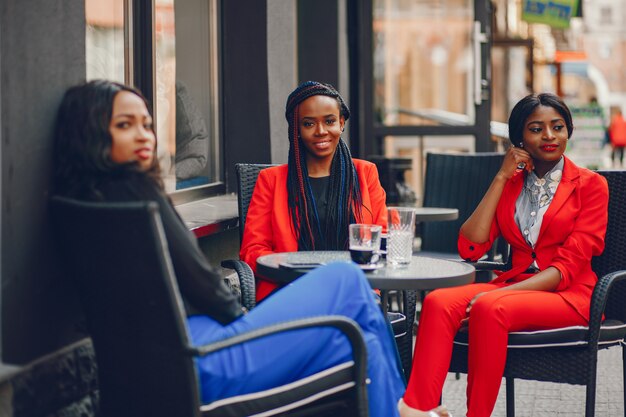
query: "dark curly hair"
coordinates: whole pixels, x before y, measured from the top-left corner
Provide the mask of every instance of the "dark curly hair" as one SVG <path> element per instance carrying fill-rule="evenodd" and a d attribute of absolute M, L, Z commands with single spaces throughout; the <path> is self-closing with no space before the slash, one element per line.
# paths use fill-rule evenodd
<path fill-rule="evenodd" d="M 310 97 L 317 95 L 323 95 L 336 99 L 341 114 L 346 121 L 350 116 L 350 112 L 344 100 L 332 85 L 312 81 L 307 81 L 298 86 L 289 96 L 286 103 L 285 116 L 288 122 L 289 149 L 287 186 L 288 192 L 288 202 L 292 223 L 297 235 L 299 250 L 329 249 L 336 250 L 348 248 L 348 225 L 361 219 L 362 201 L 358 178 L 348 146 L 340 139 L 331 164 L 328 194 L 328 211 L 326 217 L 326 228 L 322 230 L 309 179 L 306 161 L 306 151 L 303 143 L 299 136 L 299 104 Z"/>
<path fill-rule="evenodd" d="M 141 98 L 149 109 L 145 97 L 136 89 L 116 82 L 104 80 L 94 80 L 68 89 L 63 98 L 58 111 L 54 133 L 54 193 L 78 198 L 99 199 L 98 184 L 110 177 L 137 174 L 144 175 L 162 189 L 163 185 L 156 156 L 147 171 L 142 171 L 136 162 L 120 164 L 111 160 L 112 137 L 109 130 L 114 100 L 117 94 L 122 91 L 130 92 Z"/>
<path fill-rule="evenodd" d="M 523 139 L 524 127 L 527 119 L 535 110 L 540 105 L 554 108 L 564 119 L 568 133 L 568 138 L 570 138 L 574 129 L 571 112 L 562 99 L 555 95 L 550 93 L 543 93 L 539 94 L 532 94 L 525 97 L 518 102 L 512 110 L 508 121 L 509 131 L 509 138 L 513 145 L 518 147 L 522 145 Z"/>

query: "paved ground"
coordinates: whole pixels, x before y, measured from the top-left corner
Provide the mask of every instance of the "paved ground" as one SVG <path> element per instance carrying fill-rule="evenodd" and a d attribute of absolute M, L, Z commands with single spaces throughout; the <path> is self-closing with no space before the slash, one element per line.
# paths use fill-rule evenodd
<path fill-rule="evenodd" d="M 516 417 L 573 417 L 584 416 L 585 400 L 585 390 L 583 386 L 579 386 L 542 382 L 515 380 L 515 387 L 516 394 L 515 403 Z M 624 417 L 624 410 L 621 347 L 613 347 L 599 352 L 596 404 L 596 417 Z M 455 380 L 454 375 L 450 373 L 444 387 L 443 401 L 455 417 L 465 416 L 466 408 L 465 402 L 466 376 L 461 374 L 461 380 Z M 491 417 L 502 417 L 506 416 L 505 384 L 503 380 L 494 412 Z"/>

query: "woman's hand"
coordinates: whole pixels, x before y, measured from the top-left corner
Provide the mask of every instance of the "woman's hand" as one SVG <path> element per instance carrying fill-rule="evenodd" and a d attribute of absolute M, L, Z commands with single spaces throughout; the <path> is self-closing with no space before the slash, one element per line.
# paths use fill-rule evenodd
<path fill-rule="evenodd" d="M 479 298 L 487 292 L 481 292 L 477 294 L 471 299 L 466 308 L 466 314 L 468 314 L 469 315 L 473 305 L 476 301 Z"/>
<path fill-rule="evenodd" d="M 459 329 L 464 331 L 468 324 L 469 319 L 469 315 L 473 305 L 476 301 L 479 298 L 483 295 L 487 293 L 485 292 L 480 292 L 473 297 L 468 304 L 466 308 L 466 317 L 464 317 L 461 321 L 461 329 Z"/>
<path fill-rule="evenodd" d="M 517 173 L 526 170 L 529 172 L 534 168 L 532 158 L 528 152 L 522 148 L 516 147 L 511 147 L 504 157 L 504 160 L 498 174 L 507 180 L 513 177 Z"/>

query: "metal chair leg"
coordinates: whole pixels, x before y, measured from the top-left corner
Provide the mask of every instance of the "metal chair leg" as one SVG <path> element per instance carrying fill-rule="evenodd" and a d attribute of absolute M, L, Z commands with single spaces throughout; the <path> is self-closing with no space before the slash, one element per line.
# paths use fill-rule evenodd
<path fill-rule="evenodd" d="M 622 359 L 623 377 L 623 381 L 622 379 L 624 386 L 623 393 L 624 416 L 626 417 L 626 350 L 625 345 L 623 340 L 621 344 L 622 352 Z"/>
<path fill-rule="evenodd" d="M 514 378 L 507 377 L 506 380 L 506 417 L 515 417 L 515 408 L 514 401 L 515 403 L 514 384 Z"/>
<path fill-rule="evenodd" d="M 595 378 L 595 373 L 592 380 L 594 381 L 589 381 L 586 387 L 586 398 L 585 413 L 585 417 L 595 417 L 595 397 L 596 393 Z"/>

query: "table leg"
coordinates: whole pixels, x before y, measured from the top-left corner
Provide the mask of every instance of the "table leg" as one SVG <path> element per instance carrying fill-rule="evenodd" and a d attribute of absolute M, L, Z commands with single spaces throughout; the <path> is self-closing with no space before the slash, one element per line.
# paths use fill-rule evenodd
<path fill-rule="evenodd" d="M 415 290 L 394 290 L 392 295 L 389 291 L 381 291 L 381 307 L 388 319 L 392 316 L 394 312 L 401 313 L 405 319 L 393 326 L 395 339 L 400 359 L 401 365 L 407 380 L 410 374 L 412 364 L 413 342 L 413 324 L 415 317 L 415 310 L 417 294 Z M 391 295 L 398 297 L 394 300 L 390 300 Z"/>

